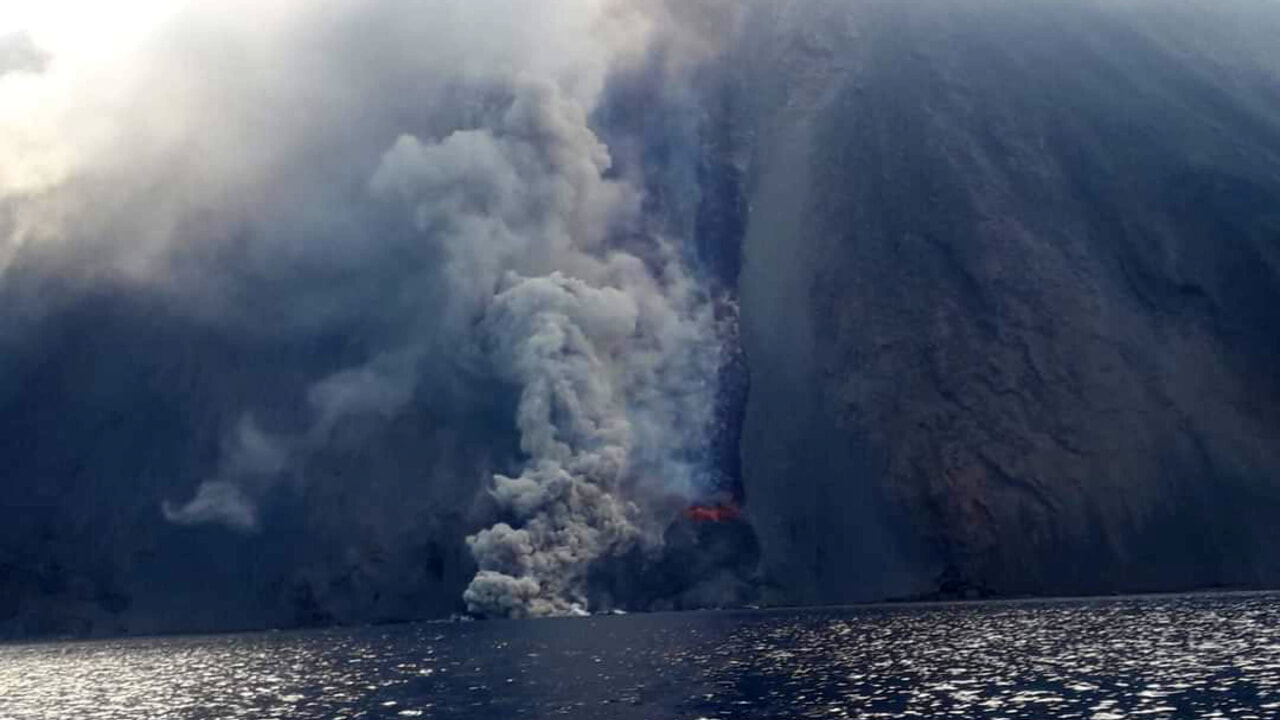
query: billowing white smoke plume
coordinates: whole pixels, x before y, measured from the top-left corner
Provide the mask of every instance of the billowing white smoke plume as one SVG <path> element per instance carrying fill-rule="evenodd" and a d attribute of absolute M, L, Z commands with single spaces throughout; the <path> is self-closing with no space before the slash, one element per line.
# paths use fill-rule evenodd
<path fill-rule="evenodd" d="M 518 417 L 523 449 L 531 458 L 519 477 L 496 476 L 494 494 L 517 520 L 517 528 L 503 522 L 468 539 L 481 569 L 464 596 L 473 611 L 517 615 L 573 614 L 585 610 L 584 575 L 592 560 L 627 547 L 641 536 L 634 518 L 638 508 L 625 500 L 624 483 L 630 478 L 640 484 L 668 479 L 643 477 L 643 472 L 688 474 L 677 457 L 699 451 L 706 441 L 712 397 L 707 379 L 715 376 L 711 329 L 705 307 L 677 294 L 674 302 L 664 302 L 630 256 L 618 256 L 621 274 L 616 285 L 599 286 L 557 273 L 537 278 L 510 277 L 510 286 L 497 296 L 483 323 L 494 343 L 499 367 L 523 387 Z M 648 465 L 642 461 L 656 455 L 660 461 Z"/>
<path fill-rule="evenodd" d="M 517 421 L 527 465 L 518 477 L 494 477 L 493 495 L 512 518 L 468 539 L 481 570 L 464 595 L 470 609 L 478 613 L 523 616 L 581 612 L 585 607 L 585 571 L 595 559 L 627 548 L 643 534 L 626 494 L 689 491 L 697 481 L 691 458 L 704 451 L 710 426 L 718 348 L 708 301 L 687 277 L 679 256 L 660 238 L 647 239 L 648 263 L 615 247 L 609 236 L 636 211 L 633 192 L 608 178 L 609 154 L 587 125 L 587 110 L 547 81 L 529 80 L 515 88 L 513 101 L 486 126 L 456 132 L 431 145 L 405 136 L 386 154 L 372 184 L 375 190 L 405 199 L 419 228 L 443 238 L 456 297 L 476 306 L 473 338 L 500 377 L 521 387 Z"/>
<path fill-rule="evenodd" d="M 275 489 L 307 482 L 307 464 L 352 420 L 393 418 L 413 404 L 446 392 L 460 374 L 516 390 L 520 472 L 451 479 L 486 486 L 504 521 L 468 538 L 479 569 L 464 598 L 474 613 L 519 616 L 575 613 L 586 609 L 585 577 L 593 562 L 655 538 L 660 519 L 647 512 L 667 498 L 699 493 L 714 401 L 719 345 L 710 299 L 687 268 L 685 238 L 657 236 L 646 228 L 635 170 L 620 174 L 591 122 L 611 73 L 642 60 L 655 41 L 663 43 L 667 72 L 676 73 L 709 51 L 700 23 L 729 7 L 720 1 L 669 5 L 657 0 L 430 0 L 412 3 L 342 1 L 330 3 L 280 2 L 261 12 L 254 3 L 198 4 L 161 11 L 155 33 L 133 33 L 128 49 L 106 63 L 98 54 L 40 47 L 41 34 L 4 40 L 5 64 L 42 78 L 0 88 L 0 162 L 0 270 L 24 262 L 99 281 L 105 276 L 172 297 L 174 307 L 206 322 L 301 335 L 328 326 L 367 325 L 371 357 L 312 384 L 302 423 L 272 425 L 251 407 L 228 433 L 221 461 L 187 502 L 164 504 L 164 516 L 177 523 L 218 523 L 247 532 L 261 524 L 260 506 Z M 272 291 L 270 303 L 234 291 L 247 279 Z"/>

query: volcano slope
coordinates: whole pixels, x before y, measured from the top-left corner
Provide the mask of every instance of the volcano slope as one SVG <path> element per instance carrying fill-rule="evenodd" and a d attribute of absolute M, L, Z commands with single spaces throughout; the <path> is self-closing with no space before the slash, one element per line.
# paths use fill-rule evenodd
<path fill-rule="evenodd" d="M 1280 4 L 1270 0 L 744 0 L 679 0 L 680 8 L 742 8 L 742 24 L 682 88 L 667 87 L 667 56 L 626 82 L 616 77 L 591 123 L 622 167 L 643 168 L 646 217 L 699 256 L 698 274 L 736 292 L 742 354 L 727 353 L 708 464 L 732 516 L 673 510 L 662 553 L 606 554 L 592 570 L 594 608 L 671 609 L 764 602 L 812 603 L 938 595 L 1078 593 L 1280 585 L 1280 237 Z M 405 4 L 369 3 L 367 24 L 333 26 L 378 39 L 386 54 L 323 32 L 298 56 L 376 71 L 389 85 L 361 80 L 349 115 L 285 114 L 320 134 L 277 144 L 294 124 L 265 127 L 261 146 L 297 154 L 251 178 L 283 193 L 253 194 L 254 184 L 230 183 L 212 190 L 262 212 L 204 213 L 200 195 L 166 194 L 168 164 L 140 165 L 134 205 L 88 180 L 80 206 L 92 222 L 67 224 L 89 249 L 60 261 L 56 245 L 29 244 L 0 278 L 0 639 L 392 621 L 456 613 L 477 566 L 464 538 L 502 520 L 486 481 L 524 464 L 514 418 L 520 392 L 458 358 L 425 357 L 412 396 L 348 417 L 261 496 L 258 532 L 169 523 L 164 504 L 192 498 L 242 440 L 307 431 L 318 382 L 378 357 L 448 297 L 436 254 L 407 216 L 367 195 L 368 175 L 398 134 L 437 122 L 471 128 L 475 106 L 418 93 L 432 72 L 411 72 L 428 42 L 382 43 Z M 129 245 L 150 201 L 175 202 L 174 251 L 156 291 L 108 274 L 94 251 Z M 0 78 L 26 82 L 45 62 L 15 35 Z M 0 196 L 0 241 L 22 229 L 26 198 Z M 226 55 L 219 45 L 215 63 L 189 67 L 194 85 L 219 79 Z M 228 117 L 198 115 L 191 129 L 240 127 Z M 199 163 L 186 163 L 194 190 L 205 189 Z"/>
<path fill-rule="evenodd" d="M 740 282 L 744 345 L 752 379 L 742 446 L 746 493 L 775 593 L 788 602 L 823 602 L 955 592 L 965 594 L 1080 593 L 1271 585 L 1280 582 L 1280 321 L 1280 42 L 1280 4 L 1242 0 L 1219 2 L 827 1 L 759 10 L 748 25 L 739 67 L 749 209 Z"/>

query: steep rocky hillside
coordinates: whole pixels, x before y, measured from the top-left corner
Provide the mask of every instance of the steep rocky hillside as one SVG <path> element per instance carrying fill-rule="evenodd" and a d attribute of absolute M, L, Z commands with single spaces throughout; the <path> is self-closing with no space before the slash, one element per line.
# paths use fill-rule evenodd
<path fill-rule="evenodd" d="M 757 16 L 747 75 L 768 80 L 745 101 L 755 118 L 741 294 L 752 390 L 742 448 L 748 493 L 768 564 L 789 599 L 821 601 L 930 593 L 944 577 L 949 587 L 1006 593 L 1105 592 L 1280 583 L 1280 320 L 1280 42 L 1280 5 L 1264 2 L 1013 2 L 998 0 L 883 2 L 805 3 Z"/>
<path fill-rule="evenodd" d="M 688 496 L 663 496 L 644 521 L 665 549 L 609 546 L 585 573 L 593 608 L 682 609 L 732 603 L 834 603 L 885 598 L 1145 591 L 1280 585 L 1280 4 L 1274 0 L 679 0 L 683 25 L 695 24 L 724 43 L 654 47 L 640 66 L 616 71 L 589 118 L 612 160 L 608 180 L 635 183 L 639 215 L 627 235 L 655 233 L 681 244 L 701 297 L 712 297 L 720 366 L 680 388 L 717 387 L 715 429 L 671 457 L 703 474 Z M 420 94 L 420 42 L 382 43 L 403 10 L 399 3 L 367 4 L 369 26 L 339 23 L 300 56 L 307 81 L 340 83 L 353 93 L 349 116 L 321 103 L 247 126 L 264 128 L 241 164 L 257 168 L 256 153 L 289 150 L 252 189 L 180 178 L 209 169 L 186 155 L 177 168 L 140 156 L 118 168 L 136 187 L 82 178 L 48 197 L 0 196 L 0 640 L 438 618 L 467 608 L 461 597 L 477 568 L 465 538 L 498 522 L 520 523 L 517 507 L 501 507 L 491 490 L 493 473 L 519 474 L 529 457 L 515 418 L 521 389 L 475 354 L 488 345 L 458 339 L 423 346 L 401 399 L 326 416 L 318 392 L 430 326 L 459 286 L 435 277 L 444 257 L 420 208 L 411 216 L 369 195 L 370 174 L 399 135 L 452 133 L 506 107 L 499 87 Z M 257 529 L 166 520 L 165 506 L 197 499 L 204 480 L 225 478 L 246 484 L 261 516 Z M 145 249 L 151 201 L 175 216 L 151 229 L 174 244 L 164 272 L 150 284 L 112 275 L 109 250 Z M 0 81 L 30 80 L 49 60 L 26 36 L 0 37 Z M 26 242 L 28 213 L 56 208 L 97 222 L 69 223 L 67 244 Z M 464 176 L 444 174 L 432 185 L 424 153 L 422 201 L 449 200 Z M 212 63 L 186 68 L 196 86 L 233 67 L 219 44 Z M 219 133 L 254 103 L 209 106 L 229 114 L 193 115 Z M 485 209 L 504 182 L 451 203 Z M 252 211 L 219 213 L 220 204 L 238 191 Z M 480 316 L 460 317 L 450 328 L 469 339 Z M 253 440 L 278 442 L 259 468 Z M 283 138 L 298 125 L 335 134 Z M 730 32 L 732 9 L 745 8 L 740 36 Z M 475 148 L 457 147 L 457 160 L 469 169 Z"/>

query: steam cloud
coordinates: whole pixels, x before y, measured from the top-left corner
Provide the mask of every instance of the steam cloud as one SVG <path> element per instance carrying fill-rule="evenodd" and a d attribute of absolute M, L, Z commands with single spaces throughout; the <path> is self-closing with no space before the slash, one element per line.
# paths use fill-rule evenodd
<path fill-rule="evenodd" d="M 42 72 L 52 90 L 13 89 L 1 129 L 22 131 L 23 144 L 1 140 L 0 273 L 35 268 L 71 283 L 112 282 L 168 297 L 178 310 L 209 324 L 303 334 L 321 327 L 365 327 L 367 358 L 311 383 L 301 422 L 267 418 L 251 407 L 227 433 L 220 462 L 185 502 L 164 502 L 164 517 L 179 524 L 217 523 L 247 533 L 261 525 L 261 506 L 273 491 L 308 482 L 308 466 L 351 422 L 387 422 L 414 404 L 445 396 L 460 378 L 515 389 L 520 458 L 514 472 L 453 478 L 449 482 L 484 484 L 502 520 L 467 538 L 479 570 L 464 596 L 470 610 L 483 615 L 533 616 L 584 612 L 587 570 L 600 559 L 657 541 L 663 503 L 704 493 L 722 335 L 712 296 L 690 268 L 685 238 L 663 236 L 645 217 L 638 169 L 618 167 L 591 123 L 611 74 L 663 47 L 666 74 L 678 75 L 713 50 L 701 28 L 732 7 L 723 3 L 666 4 L 641 0 L 433 1 L 412 4 L 338 2 L 322 10 L 287 2 L 267 14 L 191 6 L 166 18 L 155 33 L 101 68 L 41 51 L 24 34 L 0 38 L 0 71 Z M 262 307 L 253 287 L 287 298 Z"/>

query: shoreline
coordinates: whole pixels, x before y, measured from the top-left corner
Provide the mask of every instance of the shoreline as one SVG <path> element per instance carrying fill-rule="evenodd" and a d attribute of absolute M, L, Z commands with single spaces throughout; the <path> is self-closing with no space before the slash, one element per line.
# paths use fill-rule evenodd
<path fill-rule="evenodd" d="M 603 613 L 586 616 L 563 616 L 515 619 L 509 618 L 484 619 L 458 615 L 447 618 L 428 618 L 352 624 L 271 628 L 246 628 L 211 631 L 179 631 L 167 633 L 126 634 L 95 637 L 41 637 L 0 640 L 0 651 L 60 644 L 99 644 L 115 642 L 143 642 L 151 640 L 214 639 L 243 635 L 320 633 L 346 630 L 430 625 L 449 626 L 473 622 L 500 623 L 601 620 L 621 621 L 659 616 L 723 613 L 800 614 L 828 612 L 839 610 L 896 610 L 941 608 L 976 605 L 1037 605 L 1046 604 L 1138 601 L 1183 598 L 1280 596 L 1280 587 L 1266 588 L 1207 588 L 1179 591 L 1129 592 L 1108 594 L 929 599 L 908 598 L 834 604 L 746 606 L 673 611 L 628 611 L 623 615 Z"/>

